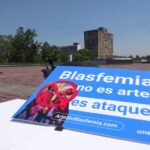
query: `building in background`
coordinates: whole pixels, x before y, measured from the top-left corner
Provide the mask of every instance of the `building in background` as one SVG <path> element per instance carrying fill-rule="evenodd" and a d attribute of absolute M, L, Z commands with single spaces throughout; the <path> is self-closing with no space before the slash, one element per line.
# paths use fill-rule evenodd
<path fill-rule="evenodd" d="M 68 61 L 72 61 L 73 57 L 72 59 L 73 54 L 79 50 L 80 50 L 80 44 L 78 43 L 73 43 L 73 45 L 63 46 L 60 47 L 61 51 L 62 60 L 66 61 L 70 60 Z"/>
<path fill-rule="evenodd" d="M 95 59 L 108 59 L 112 58 L 113 54 L 113 35 L 112 33 L 108 33 L 107 29 L 103 27 L 101 27 L 95 30 L 91 30 L 87 31 L 84 32 L 84 38 L 85 48 L 90 50 L 91 52 L 91 53 Z"/>

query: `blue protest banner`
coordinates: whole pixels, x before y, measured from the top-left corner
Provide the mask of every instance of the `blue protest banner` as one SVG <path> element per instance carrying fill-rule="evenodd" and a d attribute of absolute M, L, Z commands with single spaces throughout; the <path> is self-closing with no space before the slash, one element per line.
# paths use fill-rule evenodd
<path fill-rule="evenodd" d="M 13 116 L 14 119 L 43 124 L 50 125 L 60 126 L 65 128 L 94 134 L 103 135 L 124 139 L 146 143 L 150 143 L 150 71 L 142 71 L 119 69 L 93 68 L 95 67 L 80 67 L 58 66 L 49 76 L 37 89 L 18 111 Z"/>

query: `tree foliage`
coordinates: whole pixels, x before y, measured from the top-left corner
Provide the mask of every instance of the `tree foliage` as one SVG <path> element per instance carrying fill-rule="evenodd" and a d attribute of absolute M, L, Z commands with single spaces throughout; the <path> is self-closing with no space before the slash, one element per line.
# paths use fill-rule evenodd
<path fill-rule="evenodd" d="M 35 39 L 37 36 L 37 34 L 35 30 L 31 30 L 31 29 L 24 30 L 24 28 L 23 27 L 19 27 L 16 32 L 16 34 L 13 39 L 11 45 L 12 43 L 12 60 L 10 61 L 15 62 L 33 62 L 31 63 L 35 62 L 35 56 L 36 58 L 39 52 L 40 44 Z"/>
<path fill-rule="evenodd" d="M 93 58 L 91 54 L 90 50 L 86 49 L 81 49 L 75 53 L 74 56 L 74 60 L 77 61 L 88 61 L 93 59 Z"/>
<path fill-rule="evenodd" d="M 51 59 L 54 61 L 60 61 L 60 49 L 56 46 L 52 46 L 47 42 L 41 43 L 36 40 L 37 35 L 36 30 L 28 29 L 24 29 L 23 27 L 19 27 L 16 31 L 16 33 L 13 37 L 13 35 L 0 35 L 0 62 L 3 63 L 38 63 L 42 61 L 40 60 L 44 60 L 47 58 Z"/>
<path fill-rule="evenodd" d="M 44 42 L 42 46 L 41 55 L 42 60 L 44 60 L 48 59 L 54 61 L 58 61 L 56 62 L 62 61 L 60 60 L 61 56 L 61 55 L 59 47 L 55 46 L 56 45 L 51 46 L 48 42 Z"/>
<path fill-rule="evenodd" d="M 143 56 L 142 59 L 146 59 L 149 63 L 150 61 L 150 55 L 145 55 L 147 56 Z"/>
<path fill-rule="evenodd" d="M 0 35 L 0 61 L 4 63 L 6 62 L 7 63 L 11 60 L 11 56 L 12 54 L 11 53 L 12 47 L 11 43 L 13 38 L 12 35 L 7 35 L 9 36 L 5 35 L 2 35 L 4 36 Z"/>
<path fill-rule="evenodd" d="M 16 34 L 14 36 L 10 35 L 1 35 L 0 38 L 0 61 L 3 63 L 33 63 L 37 61 L 37 59 L 39 52 L 40 44 L 35 39 L 37 36 L 37 34 L 35 30 L 27 29 L 26 30 L 22 27 L 20 27 L 16 30 Z"/>

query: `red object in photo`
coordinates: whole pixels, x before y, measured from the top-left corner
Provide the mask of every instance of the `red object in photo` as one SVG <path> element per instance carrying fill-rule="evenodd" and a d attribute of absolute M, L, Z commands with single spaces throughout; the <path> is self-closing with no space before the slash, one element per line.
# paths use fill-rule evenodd
<path fill-rule="evenodd" d="M 36 100 L 37 103 L 44 107 L 52 108 L 53 107 L 57 108 L 59 107 L 62 109 L 60 110 L 65 110 L 68 106 L 70 101 L 74 99 L 77 95 L 78 91 L 77 90 L 77 85 L 72 82 L 68 81 L 55 81 L 57 82 L 53 82 L 49 84 L 48 84 L 41 89 L 37 95 Z"/>

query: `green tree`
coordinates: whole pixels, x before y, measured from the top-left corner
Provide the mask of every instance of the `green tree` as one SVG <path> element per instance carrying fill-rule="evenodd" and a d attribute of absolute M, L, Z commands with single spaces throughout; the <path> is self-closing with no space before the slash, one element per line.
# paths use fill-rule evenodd
<path fill-rule="evenodd" d="M 129 58 L 133 59 L 133 55 L 130 55 Z"/>
<path fill-rule="evenodd" d="M 40 43 L 36 40 L 37 34 L 35 29 L 28 29 L 30 28 L 24 29 L 23 27 L 19 27 L 16 31 L 16 33 L 14 36 L 10 35 L 0 35 L 0 62 L 3 63 L 37 63 L 41 62 L 42 58 L 44 60 L 47 58 L 57 62 L 61 60 L 61 58 L 60 49 L 56 46 L 55 45 L 51 46 L 48 42 L 44 42 L 43 44 Z"/>
<path fill-rule="evenodd" d="M 75 61 L 88 61 L 93 59 L 92 55 L 91 54 L 90 50 L 86 49 L 81 49 L 75 53 L 74 56 L 73 56 Z"/>
<path fill-rule="evenodd" d="M 11 42 L 13 38 L 13 36 L 11 35 L 0 35 L 0 62 L 5 63 L 9 63 L 11 59 L 11 55 L 12 47 Z"/>
<path fill-rule="evenodd" d="M 136 60 L 140 60 L 140 56 L 138 55 L 136 55 L 135 58 Z"/>
<path fill-rule="evenodd" d="M 44 42 L 41 48 L 41 56 L 42 60 L 46 60 L 45 59 L 50 57 L 50 53 L 51 47 L 49 43 L 48 42 Z"/>
<path fill-rule="evenodd" d="M 149 62 L 150 60 L 150 55 L 148 55 L 145 57 Z"/>
<path fill-rule="evenodd" d="M 13 39 L 12 43 L 11 43 L 13 48 L 12 53 L 12 60 L 10 61 L 17 62 L 34 62 L 35 57 L 37 56 L 39 52 L 40 44 L 35 39 L 37 36 L 36 30 L 28 29 L 25 30 L 23 27 L 19 27 L 16 31 L 16 34 Z"/>
<path fill-rule="evenodd" d="M 50 55 L 53 61 L 55 61 L 60 62 L 61 60 L 61 52 L 60 48 L 55 45 L 54 44 L 51 48 L 51 53 L 50 54 L 52 55 Z"/>
<path fill-rule="evenodd" d="M 48 42 L 44 42 L 42 47 L 41 56 L 41 57 L 43 60 L 50 59 L 50 60 L 59 62 L 61 57 L 60 50 L 57 46 L 53 45 L 52 47 Z"/>

